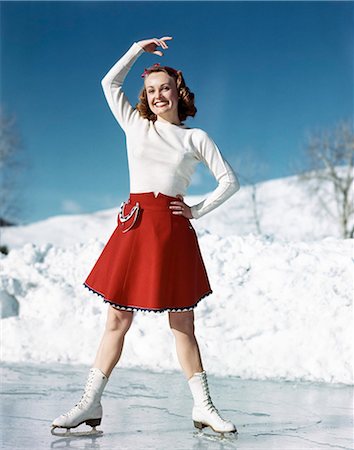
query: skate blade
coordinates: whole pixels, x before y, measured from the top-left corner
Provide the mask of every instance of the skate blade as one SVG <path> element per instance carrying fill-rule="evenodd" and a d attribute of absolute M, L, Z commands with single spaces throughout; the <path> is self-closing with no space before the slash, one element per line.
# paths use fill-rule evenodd
<path fill-rule="evenodd" d="M 238 432 L 235 427 L 235 429 L 231 431 L 222 431 L 214 430 L 214 428 L 210 425 L 200 422 L 198 422 L 194 420 L 193 423 L 195 428 L 196 428 L 201 431 L 205 428 L 209 428 L 214 431 L 214 433 L 225 435 L 236 436 L 234 435 L 239 433 Z"/>
<path fill-rule="evenodd" d="M 228 432 L 220 433 L 222 432 L 209 433 L 200 430 L 193 433 L 194 437 L 200 439 L 207 440 L 207 441 L 224 443 L 229 442 L 233 442 L 237 440 L 238 440 L 238 433 L 232 432 Z"/>
<path fill-rule="evenodd" d="M 95 436 L 99 436 L 103 434 L 103 430 L 97 430 L 95 426 L 89 431 L 81 431 L 73 432 L 69 431 L 70 429 L 69 427 L 66 432 L 59 432 L 55 431 L 58 427 L 58 429 L 62 429 L 61 427 L 53 426 L 51 429 L 51 434 L 55 436 L 64 437 L 74 437 Z"/>
<path fill-rule="evenodd" d="M 199 422 L 194 421 L 194 425 L 198 430 L 198 432 L 194 434 L 199 437 L 205 437 L 205 438 L 213 441 L 220 440 L 237 440 L 238 438 L 238 432 L 236 429 L 232 431 L 224 431 L 226 432 L 216 430 L 210 425 L 209 425 Z M 205 432 L 203 428 L 207 428 L 208 427 L 216 434 L 210 434 Z"/>

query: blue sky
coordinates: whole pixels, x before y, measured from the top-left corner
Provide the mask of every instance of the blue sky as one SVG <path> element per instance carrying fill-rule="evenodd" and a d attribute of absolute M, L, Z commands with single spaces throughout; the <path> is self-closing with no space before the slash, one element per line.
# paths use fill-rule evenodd
<path fill-rule="evenodd" d="M 18 132 L 21 136 L 26 167 L 19 184 L 22 191 L 20 222 L 25 223 L 64 213 L 90 212 L 119 206 L 129 193 L 129 184 L 124 134 L 108 108 L 100 83 L 104 75 L 134 41 L 153 37 L 174 36 L 163 57 L 146 53 L 139 58 L 125 80 L 125 91 L 134 106 L 143 81 L 140 75 L 144 68 L 157 62 L 181 69 L 190 88 L 196 95 L 197 116 L 186 120 L 187 125 L 203 128 L 214 140 L 240 176 L 251 176 L 256 181 L 282 177 L 294 173 L 294 167 L 301 164 L 307 133 L 314 129 L 332 127 L 340 120 L 353 116 L 353 2 L 124 2 L 43 2 L 1 2 L 1 103 L 7 112 L 16 115 Z M 202 194 L 216 187 L 215 179 L 200 164 L 188 194 Z"/>

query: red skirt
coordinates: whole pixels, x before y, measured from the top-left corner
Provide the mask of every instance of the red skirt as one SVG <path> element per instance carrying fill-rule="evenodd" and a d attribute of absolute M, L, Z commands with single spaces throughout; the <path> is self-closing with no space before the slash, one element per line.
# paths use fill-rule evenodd
<path fill-rule="evenodd" d="M 107 302 L 117 309 L 132 311 L 151 311 L 155 312 L 192 310 L 202 298 L 212 293 L 195 231 L 189 220 L 181 215 L 173 214 L 169 206 L 171 201 L 181 199 L 160 193 L 156 198 L 153 192 L 130 193 L 129 199 L 123 207 L 123 215 L 118 215 L 118 224 L 84 283 L 87 288 L 99 295 Z M 138 201 L 139 210 L 134 208 Z"/>

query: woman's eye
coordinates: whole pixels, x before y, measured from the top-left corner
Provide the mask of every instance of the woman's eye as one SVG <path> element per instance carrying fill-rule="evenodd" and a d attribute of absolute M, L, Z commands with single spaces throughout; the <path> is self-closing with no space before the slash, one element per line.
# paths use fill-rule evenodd
<path fill-rule="evenodd" d="M 161 89 L 165 90 L 169 90 L 169 88 L 170 87 L 166 86 Z M 147 91 L 148 94 L 152 94 L 155 92 L 152 90 Z"/>

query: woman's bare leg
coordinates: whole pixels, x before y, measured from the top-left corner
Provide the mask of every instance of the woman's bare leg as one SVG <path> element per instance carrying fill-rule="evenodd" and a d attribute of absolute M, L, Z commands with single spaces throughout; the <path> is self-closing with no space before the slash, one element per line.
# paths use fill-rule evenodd
<path fill-rule="evenodd" d="M 111 306 L 109 306 L 104 334 L 103 335 L 97 352 L 93 367 L 100 369 L 107 377 L 109 377 L 113 369 L 119 360 L 122 352 L 125 335 L 129 329 L 133 319 L 133 312 L 118 310 Z"/>
<path fill-rule="evenodd" d="M 169 321 L 171 329 L 175 337 L 177 354 L 179 361 L 187 379 L 191 378 L 195 372 L 202 372 L 203 368 L 198 344 L 194 332 L 194 311 L 176 312 L 169 312 Z"/>

